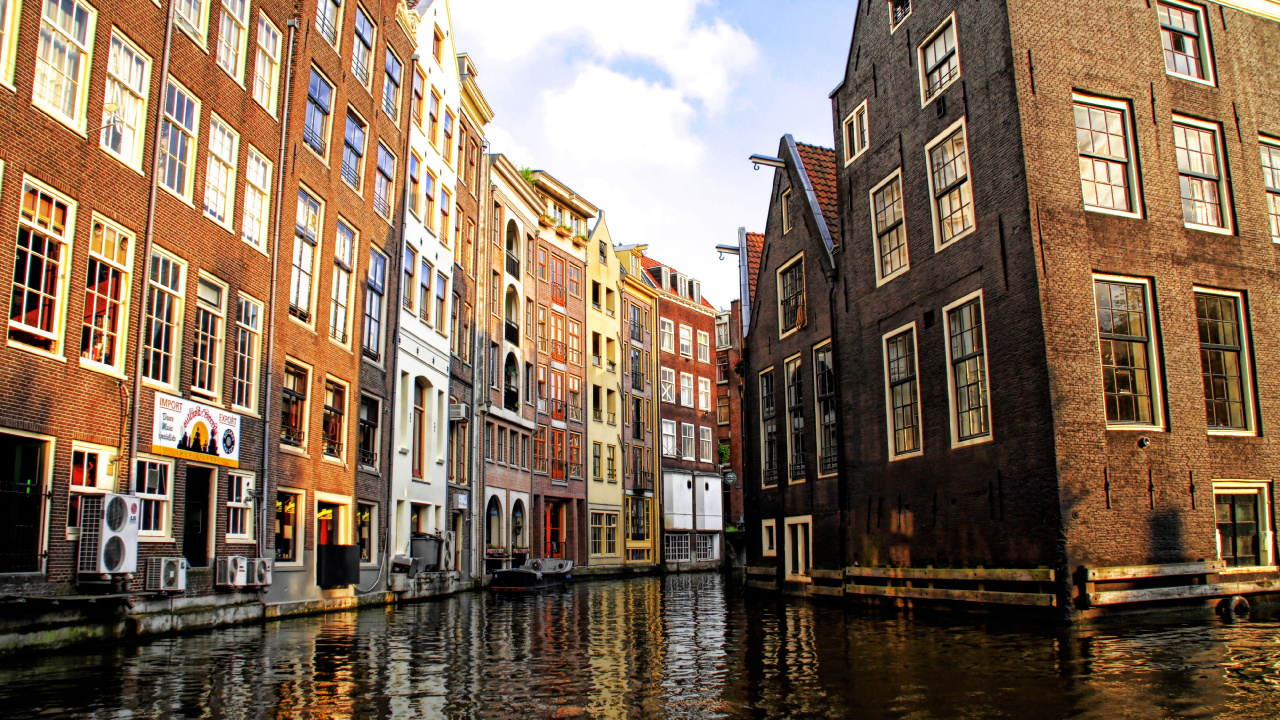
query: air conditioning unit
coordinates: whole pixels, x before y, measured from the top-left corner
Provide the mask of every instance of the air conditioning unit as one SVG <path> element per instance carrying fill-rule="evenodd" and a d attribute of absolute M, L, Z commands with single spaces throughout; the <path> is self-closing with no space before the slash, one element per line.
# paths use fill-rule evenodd
<path fill-rule="evenodd" d="M 265 558 L 253 558 L 248 560 L 247 585 L 256 586 L 269 586 L 272 581 L 272 560 Z"/>
<path fill-rule="evenodd" d="M 458 403 L 451 403 L 449 407 L 449 422 L 461 422 L 465 423 L 469 422 L 471 413 L 471 406 Z"/>
<path fill-rule="evenodd" d="M 79 545 L 78 572 L 90 574 L 134 573 L 137 569 L 137 539 L 138 535 L 140 502 L 136 497 L 114 494 L 84 495 L 81 499 L 81 524 Z"/>
<path fill-rule="evenodd" d="M 161 557 L 149 559 L 145 586 L 147 591 L 181 592 L 186 590 L 188 565 L 184 557 Z"/>
<path fill-rule="evenodd" d="M 248 558 L 241 556 L 224 556 L 216 558 L 216 585 L 224 587 L 243 587 L 248 584 Z"/>

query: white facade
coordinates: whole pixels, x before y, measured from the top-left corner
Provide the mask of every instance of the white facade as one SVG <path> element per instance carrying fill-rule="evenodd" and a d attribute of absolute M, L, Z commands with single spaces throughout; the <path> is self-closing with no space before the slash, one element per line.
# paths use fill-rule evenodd
<path fill-rule="evenodd" d="M 442 534 L 450 529 L 447 473 L 452 275 L 455 234 L 459 122 L 459 81 L 447 2 L 436 0 L 414 8 L 420 19 L 417 30 L 417 61 L 405 60 L 403 91 L 409 99 L 410 154 L 407 176 L 401 180 L 407 220 L 404 245 L 397 265 L 400 269 L 399 326 L 391 492 L 393 502 L 389 550 L 392 555 L 410 555 L 410 541 L 414 533 Z M 446 557 L 453 557 L 446 542 Z"/>

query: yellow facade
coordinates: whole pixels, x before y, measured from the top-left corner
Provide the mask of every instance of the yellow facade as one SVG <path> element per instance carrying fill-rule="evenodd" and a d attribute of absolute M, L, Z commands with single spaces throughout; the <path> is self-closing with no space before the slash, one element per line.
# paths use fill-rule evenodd
<path fill-rule="evenodd" d="M 619 379 L 622 391 L 624 421 L 620 425 L 624 450 L 623 519 L 625 528 L 624 553 L 628 566 L 654 565 L 659 559 L 658 522 L 661 511 L 659 496 L 655 491 L 654 477 L 658 463 L 656 435 L 658 425 L 656 324 L 658 290 L 643 271 L 641 258 L 647 245 L 631 245 L 615 247 L 616 267 L 610 268 L 618 280 L 618 332 L 620 356 Z M 634 406 L 638 400 L 640 428 L 636 430 Z M 633 366 L 633 350 L 636 358 Z"/>
<path fill-rule="evenodd" d="M 588 353 L 586 390 L 588 403 L 586 462 L 587 466 L 589 566 L 623 565 L 625 556 L 623 539 L 626 534 L 624 507 L 623 383 L 625 374 L 620 337 L 621 296 L 619 289 L 619 270 L 607 224 L 602 214 L 591 234 L 587 246 L 586 283 L 586 348 Z"/>

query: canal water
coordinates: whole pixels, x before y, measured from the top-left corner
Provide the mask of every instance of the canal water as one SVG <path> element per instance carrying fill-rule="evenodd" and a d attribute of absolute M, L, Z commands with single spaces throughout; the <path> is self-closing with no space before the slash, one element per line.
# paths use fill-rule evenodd
<path fill-rule="evenodd" d="M 0 663 L 0 716 L 115 718 L 798 718 L 1280 718 L 1280 622 L 1149 626 L 1088 632 L 861 612 L 834 606 L 748 595 L 718 574 L 698 574 L 575 583 L 562 592 L 510 599 L 475 592 L 433 602 L 315 617 Z"/>

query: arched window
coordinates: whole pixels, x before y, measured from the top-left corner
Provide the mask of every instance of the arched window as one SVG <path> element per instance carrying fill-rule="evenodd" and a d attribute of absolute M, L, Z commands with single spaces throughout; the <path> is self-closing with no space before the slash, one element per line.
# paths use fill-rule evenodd
<path fill-rule="evenodd" d="M 525 514 L 524 506 L 522 500 L 516 500 L 513 506 L 511 524 L 511 544 L 513 548 L 521 548 L 525 547 L 524 536 Z"/>
<path fill-rule="evenodd" d="M 515 221 L 512 219 L 507 221 L 505 239 L 506 263 L 506 269 L 509 274 L 518 279 L 521 279 L 520 268 L 520 255 L 519 232 Z"/>
<path fill-rule="evenodd" d="M 491 497 L 487 505 L 486 513 L 485 532 L 485 542 L 487 547 L 497 547 L 501 546 L 502 537 L 501 520 L 501 507 L 497 497 Z"/>
<path fill-rule="evenodd" d="M 514 353 L 508 353 L 504 363 L 504 409 L 518 412 L 520 408 L 520 398 L 519 394 L 520 380 L 519 365 Z"/>

